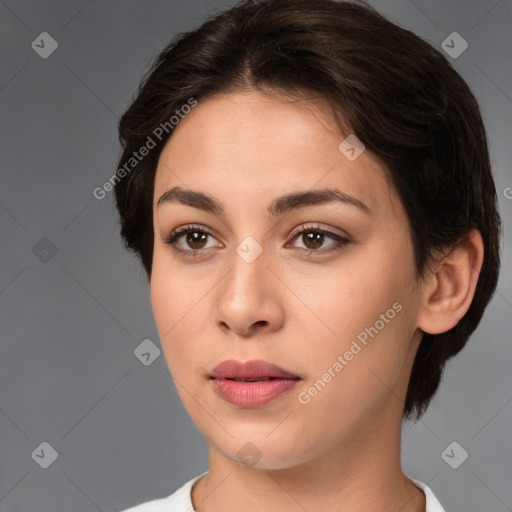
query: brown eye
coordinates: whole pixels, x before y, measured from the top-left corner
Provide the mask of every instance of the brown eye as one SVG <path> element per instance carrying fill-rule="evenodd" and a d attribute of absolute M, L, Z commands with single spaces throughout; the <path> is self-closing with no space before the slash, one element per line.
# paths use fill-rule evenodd
<path fill-rule="evenodd" d="M 207 240 L 208 234 L 203 232 L 195 231 L 186 233 L 185 240 L 188 245 L 193 249 L 200 249 L 204 248 L 205 243 Z"/>
<path fill-rule="evenodd" d="M 293 247 L 305 252 L 309 255 L 322 255 L 342 248 L 352 242 L 349 239 L 328 231 L 318 228 L 301 226 L 295 234 L 294 239 L 300 240 L 304 247 L 300 247 L 294 244 Z M 197 257 L 209 253 L 205 250 L 215 246 L 208 246 L 209 238 L 215 240 L 214 236 L 203 228 L 189 225 L 176 229 L 164 243 L 170 245 L 173 251 L 188 257 Z M 330 245 L 324 246 L 324 245 L 329 238 L 331 241 Z"/>
<path fill-rule="evenodd" d="M 202 228 L 194 226 L 185 226 L 177 229 L 170 235 L 168 239 L 164 240 L 164 243 L 170 245 L 173 250 L 177 253 L 187 255 L 185 256 L 198 257 L 202 252 L 206 253 L 205 249 L 212 247 L 211 245 L 208 247 L 209 238 L 214 239 L 213 235 Z"/>
<path fill-rule="evenodd" d="M 293 246 L 311 255 L 321 255 L 342 248 L 350 243 L 350 240 L 337 234 L 316 227 L 308 226 L 302 226 L 295 232 L 295 242 Z M 304 247 L 297 246 L 295 243 L 300 240 Z M 332 241 L 329 245 L 325 246 L 326 241 L 330 239 Z"/>
<path fill-rule="evenodd" d="M 302 235 L 302 240 L 308 249 L 317 249 L 323 245 L 325 236 L 323 233 L 317 232 L 304 232 Z"/>

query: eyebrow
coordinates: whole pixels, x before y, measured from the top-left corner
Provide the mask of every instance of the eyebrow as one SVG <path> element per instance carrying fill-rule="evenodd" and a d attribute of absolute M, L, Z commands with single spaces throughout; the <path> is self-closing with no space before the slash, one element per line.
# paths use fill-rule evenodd
<path fill-rule="evenodd" d="M 367 214 L 371 214 L 371 209 L 358 199 L 343 192 L 335 188 L 330 188 L 296 192 L 284 195 L 273 200 L 267 208 L 268 211 L 271 216 L 277 216 L 306 207 L 334 202 L 338 202 L 356 207 Z M 163 193 L 158 200 L 157 204 L 157 208 L 165 203 L 179 203 L 199 209 L 203 211 L 225 217 L 226 213 L 224 208 L 220 202 L 215 198 L 209 195 L 199 191 L 189 190 L 176 186 Z"/>

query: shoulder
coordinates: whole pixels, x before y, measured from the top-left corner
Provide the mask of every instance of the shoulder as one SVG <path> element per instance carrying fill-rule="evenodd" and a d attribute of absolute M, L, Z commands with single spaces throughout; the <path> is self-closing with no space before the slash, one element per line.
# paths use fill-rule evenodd
<path fill-rule="evenodd" d="M 418 487 L 424 492 L 426 499 L 426 512 L 446 512 L 432 491 L 427 485 L 420 481 L 410 478 L 416 485 Z"/>
<path fill-rule="evenodd" d="M 192 505 L 191 494 L 192 487 L 196 481 L 203 476 L 206 472 L 191 479 L 170 495 L 166 497 L 145 502 L 119 512 L 166 512 L 171 510 L 174 512 L 195 512 Z"/>

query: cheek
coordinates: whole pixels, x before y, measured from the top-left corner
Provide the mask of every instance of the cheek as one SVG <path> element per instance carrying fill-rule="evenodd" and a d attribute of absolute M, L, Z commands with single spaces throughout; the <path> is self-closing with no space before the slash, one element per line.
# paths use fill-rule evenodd
<path fill-rule="evenodd" d="M 187 277 L 186 273 L 175 266 L 162 249 L 157 249 L 154 254 L 151 281 L 151 301 L 156 324 L 160 334 L 162 343 L 166 343 L 167 337 L 172 338 L 175 332 L 179 330 L 182 324 L 190 323 L 190 319 L 198 314 L 196 305 L 205 292 L 192 277 Z"/>
<path fill-rule="evenodd" d="M 380 250 L 376 247 L 370 247 L 363 252 L 359 251 L 343 260 L 343 265 L 329 272 L 316 274 L 315 278 L 304 281 L 296 280 L 294 290 L 298 296 L 305 299 L 303 304 L 295 306 L 297 317 L 302 316 L 302 323 L 318 333 L 317 338 L 324 338 L 323 346 L 329 345 L 336 350 L 341 348 L 362 330 L 371 326 L 397 302 L 403 305 L 411 285 L 411 277 L 407 268 L 408 262 L 403 259 L 398 270 L 393 255 Z M 393 309 L 389 315 L 395 314 Z"/>
<path fill-rule="evenodd" d="M 157 265 L 153 268 L 151 280 L 151 299 L 153 314 L 161 343 L 170 371 L 176 378 L 189 380 L 191 376 L 190 369 L 196 366 L 203 356 L 204 349 L 201 345 L 201 340 L 204 336 L 207 320 L 212 317 L 209 311 L 205 294 L 209 287 L 202 287 L 201 282 L 186 276 L 184 272 L 163 270 Z"/>
<path fill-rule="evenodd" d="M 399 398 L 400 393 L 397 388 L 408 355 L 410 331 L 409 327 L 410 319 L 405 305 L 401 303 L 402 308 L 383 309 L 365 304 L 357 310 L 353 310 L 354 316 L 348 320 L 340 320 L 334 328 L 338 327 L 337 336 L 324 337 L 317 342 L 314 351 L 309 344 L 304 359 L 309 361 L 307 378 L 296 399 L 301 417 L 308 417 L 312 423 L 308 421 L 304 423 L 302 435 L 306 438 L 312 433 L 310 426 L 315 432 L 315 436 L 329 442 L 333 437 L 347 435 L 366 426 L 371 429 L 375 427 L 375 419 L 388 403 L 393 407 L 400 407 L 402 403 Z M 379 316 L 382 312 L 388 321 L 382 325 Z M 351 311 L 346 309 L 343 313 L 349 318 Z"/>
<path fill-rule="evenodd" d="M 176 295 L 174 287 L 175 285 L 160 272 L 158 268 L 153 267 L 151 279 L 151 300 L 154 318 L 159 332 L 162 344 L 165 340 L 164 334 L 171 329 L 176 321 L 175 317 L 176 311 Z"/>
<path fill-rule="evenodd" d="M 316 315 L 312 316 L 305 308 L 300 331 L 302 335 L 302 349 L 305 360 L 311 361 L 308 371 L 308 383 L 319 381 L 320 393 L 333 405 L 341 400 L 349 409 L 357 408 L 357 398 L 367 393 L 379 396 L 381 392 L 386 393 L 386 386 L 392 387 L 401 370 L 410 347 L 410 340 L 414 327 L 414 302 L 410 293 L 413 276 L 412 259 L 403 256 L 399 268 L 395 259 L 395 253 L 375 247 L 366 251 L 364 255 L 358 254 L 357 262 L 347 263 L 347 271 L 339 271 L 314 282 L 309 288 L 301 290 L 301 296 L 309 297 L 308 305 Z M 329 381 L 325 388 L 329 388 L 333 394 L 323 392 L 323 381 Z M 326 374 L 329 369 L 336 374 L 335 379 Z"/>
<path fill-rule="evenodd" d="M 181 287 L 179 281 L 170 277 L 172 273 L 161 273 L 158 266 L 152 270 L 151 285 L 151 299 L 153 314 L 159 335 L 160 341 L 166 357 L 171 373 L 173 373 L 175 364 L 179 363 L 183 356 L 179 339 L 179 334 L 182 330 L 188 318 L 192 313 L 191 308 L 188 304 L 188 300 L 180 291 Z"/>

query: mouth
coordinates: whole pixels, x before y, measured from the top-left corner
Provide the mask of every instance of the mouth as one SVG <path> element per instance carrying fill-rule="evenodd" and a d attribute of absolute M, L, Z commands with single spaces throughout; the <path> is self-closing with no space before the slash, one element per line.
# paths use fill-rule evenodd
<path fill-rule="evenodd" d="M 220 398 L 237 408 L 254 409 L 266 406 L 284 395 L 288 395 L 302 378 L 274 364 L 259 360 L 252 360 L 244 363 L 236 360 L 228 360 L 216 366 L 209 378 L 212 382 L 213 389 Z"/>
<path fill-rule="evenodd" d="M 283 377 L 263 377 L 261 378 L 225 378 L 226 380 L 230 380 L 240 382 L 260 382 L 276 380 L 283 379 Z M 300 378 L 298 377 L 294 377 L 287 380 L 300 380 Z M 210 379 L 215 379 L 215 377 L 210 377 Z"/>
<path fill-rule="evenodd" d="M 284 377 L 263 377 L 259 379 L 250 379 L 232 378 L 226 377 L 228 381 L 229 380 L 235 380 L 238 382 L 260 382 L 268 380 L 272 380 L 281 379 Z M 299 377 L 295 377 L 291 380 L 299 380 Z M 210 377 L 213 379 L 216 377 Z"/>
<path fill-rule="evenodd" d="M 270 362 L 259 360 L 252 360 L 244 362 L 231 359 L 218 364 L 213 370 L 209 378 L 212 379 L 223 379 L 232 380 L 240 382 L 253 382 L 274 380 L 278 379 L 297 380 L 302 380 L 299 376 L 288 371 Z"/>

